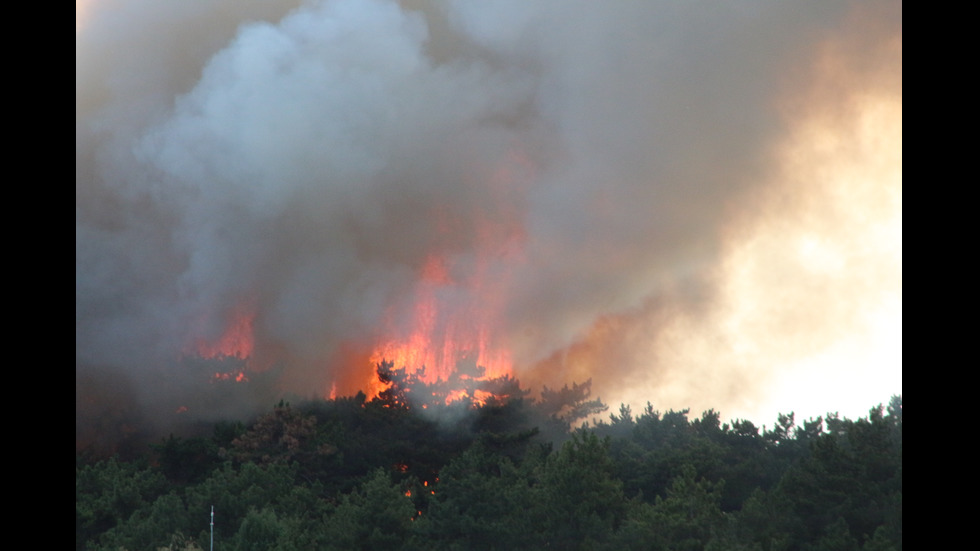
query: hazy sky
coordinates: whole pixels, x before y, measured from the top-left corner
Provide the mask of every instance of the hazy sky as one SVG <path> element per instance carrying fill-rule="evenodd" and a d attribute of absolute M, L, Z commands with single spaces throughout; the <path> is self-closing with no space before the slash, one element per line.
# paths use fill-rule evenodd
<path fill-rule="evenodd" d="M 151 0 L 76 1 L 76 379 L 93 370 L 114 372 L 136 397 L 158 394 L 148 373 L 179 373 L 178 357 L 205 344 L 246 340 L 253 370 L 284 364 L 284 391 L 352 393 L 368 384 L 371 354 L 425 341 L 431 358 L 467 350 L 488 365 L 505 366 L 526 385 L 555 387 L 592 378 L 594 394 L 610 405 L 720 411 L 724 420 L 739 417 L 770 425 L 778 412 L 795 411 L 799 420 L 835 410 L 855 418 L 902 389 L 902 7 L 899 1 L 778 2 L 377 0 L 156 2 Z"/>

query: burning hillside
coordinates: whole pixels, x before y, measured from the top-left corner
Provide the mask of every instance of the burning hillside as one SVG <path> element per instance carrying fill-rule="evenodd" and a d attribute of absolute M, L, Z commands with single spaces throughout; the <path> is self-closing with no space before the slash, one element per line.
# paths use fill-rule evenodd
<path fill-rule="evenodd" d="M 734 1 L 708 10 L 674 2 L 507 2 L 416 0 L 209 1 L 166 5 L 146 0 L 94 0 L 76 3 L 76 378 L 80 410 L 117 400 L 164 413 L 186 406 L 186 416 L 216 401 L 192 398 L 200 388 L 268 388 L 254 395 L 227 389 L 242 408 L 267 407 L 269 394 L 332 397 L 385 391 L 376 366 L 385 361 L 428 384 L 460 383 L 468 399 L 485 400 L 477 383 L 512 377 L 535 389 L 591 380 L 606 402 L 655 399 L 670 407 L 728 407 L 734 415 L 765 402 L 768 383 L 854 335 L 879 335 L 880 320 L 901 320 L 901 246 L 883 247 L 901 226 L 901 3 L 885 1 L 765 5 Z M 238 363 L 225 369 L 189 367 L 221 358 Z M 833 261 L 835 269 L 813 268 L 813 259 Z"/>

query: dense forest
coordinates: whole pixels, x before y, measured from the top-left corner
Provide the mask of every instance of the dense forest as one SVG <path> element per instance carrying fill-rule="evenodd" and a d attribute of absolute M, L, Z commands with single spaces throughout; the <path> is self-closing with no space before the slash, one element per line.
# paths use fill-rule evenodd
<path fill-rule="evenodd" d="M 742 419 L 723 424 L 719 412 L 707 411 L 692 420 L 687 410 L 660 412 L 650 404 L 640 413 L 622 405 L 615 414 L 590 396 L 590 382 L 543 392 L 534 400 L 511 378 L 481 381 L 469 377 L 452 382 L 473 387 L 448 403 L 450 385 L 429 385 L 382 364 L 378 374 L 391 386 L 371 401 L 363 394 L 331 400 L 281 401 L 257 419 L 212 422 L 200 436 L 170 436 L 126 457 L 76 452 L 76 549 L 102 550 L 210 549 L 247 550 L 367 549 L 446 550 L 494 549 L 775 551 L 780 550 L 902 550 L 902 401 L 899 395 L 855 421 L 832 414 L 798 423 L 792 413 L 780 415 L 770 429 Z"/>

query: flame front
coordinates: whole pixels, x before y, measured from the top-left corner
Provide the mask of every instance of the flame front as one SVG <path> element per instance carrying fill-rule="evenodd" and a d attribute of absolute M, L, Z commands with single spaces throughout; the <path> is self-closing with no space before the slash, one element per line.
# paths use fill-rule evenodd
<path fill-rule="evenodd" d="M 216 339 L 207 339 L 200 337 L 196 337 L 185 353 L 191 356 L 208 360 L 219 360 L 216 366 L 224 370 L 214 372 L 211 378 L 211 382 L 226 381 L 244 383 L 250 381 L 245 369 L 250 365 L 254 347 L 254 334 L 253 330 L 255 311 L 243 302 L 233 308 L 227 317 L 227 321 L 221 334 Z M 223 360 L 232 360 L 230 363 Z"/>
<path fill-rule="evenodd" d="M 486 181 L 491 205 L 479 205 L 467 216 L 451 215 L 438 211 L 433 214 L 446 235 L 472 230 L 474 237 L 469 250 L 455 255 L 453 250 L 429 254 L 419 270 L 416 285 L 410 299 L 389 309 L 382 338 L 378 339 L 370 356 L 371 368 L 385 361 L 392 362 L 395 369 L 403 369 L 429 384 L 450 380 L 454 377 L 482 381 L 513 375 L 513 358 L 499 331 L 509 283 L 509 267 L 520 262 L 525 235 L 519 206 L 514 204 L 514 198 L 533 172 L 532 162 L 518 150 L 511 150 L 487 176 Z M 448 394 L 446 403 L 467 397 L 478 403 L 484 402 L 490 394 L 480 391 L 455 390 Z M 386 386 L 376 379 L 372 384 L 372 395 L 376 395 Z"/>
<path fill-rule="evenodd" d="M 516 148 L 504 152 L 494 160 L 496 166 L 482 165 L 466 172 L 462 186 L 481 189 L 480 199 L 462 208 L 435 199 L 428 206 L 431 224 L 426 252 L 408 259 L 414 264 L 413 282 L 406 291 L 386 306 L 373 334 L 340 344 L 318 359 L 292 357 L 266 338 L 256 347 L 255 325 L 266 313 L 245 295 L 226 311 L 213 311 L 197 320 L 195 337 L 185 352 L 205 359 L 234 358 L 246 361 L 247 369 L 261 371 L 274 360 L 317 363 L 330 374 L 315 381 L 324 397 L 335 398 L 339 395 L 363 390 L 370 400 L 388 388 L 374 370 L 385 361 L 424 384 L 446 383 L 445 402 L 468 399 L 481 404 L 493 395 L 471 384 L 513 376 L 513 359 L 501 331 L 513 267 L 522 261 L 525 234 L 520 187 L 525 185 L 534 169 L 529 159 Z M 215 374 L 214 380 L 249 381 L 245 371 Z M 215 316 L 221 316 L 221 331 L 215 335 Z M 261 365 L 255 366 L 255 354 L 261 355 Z"/>
<path fill-rule="evenodd" d="M 479 285 L 479 270 L 468 287 L 466 293 L 453 293 L 460 285 L 450 278 L 443 259 L 432 255 L 426 263 L 417 286 L 409 329 L 403 336 L 387 339 L 376 346 L 370 357 L 372 367 L 386 360 L 393 363 L 395 367 L 416 375 L 421 381 L 429 384 L 449 380 L 454 376 L 466 379 L 485 380 L 512 375 L 512 361 L 507 349 L 495 346 L 492 331 L 496 314 L 492 302 L 493 295 Z M 449 393 L 447 403 L 468 397 L 482 403 L 488 396 L 472 396 L 460 388 Z M 391 318 L 388 323 L 392 334 L 398 334 L 397 326 Z M 385 387 L 379 381 L 373 390 L 375 395 Z M 440 296 L 448 298 L 440 303 Z"/>

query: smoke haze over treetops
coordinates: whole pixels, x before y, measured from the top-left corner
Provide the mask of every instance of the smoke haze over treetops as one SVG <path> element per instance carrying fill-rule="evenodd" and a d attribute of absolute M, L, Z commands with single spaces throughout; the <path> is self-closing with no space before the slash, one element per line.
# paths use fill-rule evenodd
<path fill-rule="evenodd" d="M 220 340 L 234 323 L 247 323 L 254 369 L 283 364 L 283 389 L 304 394 L 355 393 L 371 375 L 367 354 L 388 335 L 411 335 L 423 291 L 439 309 L 436 331 L 469 323 L 497 351 L 504 351 L 523 385 L 554 387 L 593 378 L 593 393 L 609 403 L 653 400 L 656 407 L 720 408 L 724 416 L 759 412 L 773 394 L 820 380 L 863 388 L 887 380 L 862 408 L 901 392 L 901 2 L 635 2 L 368 0 L 249 2 L 218 0 L 186 3 L 106 0 L 76 5 L 76 380 L 94 372 L 112 373 L 137 400 L 161 397 L 155 373 L 178 373 L 177 360 L 199 343 Z M 862 363 L 880 359 L 885 367 L 871 374 L 849 370 L 846 358 Z"/>

